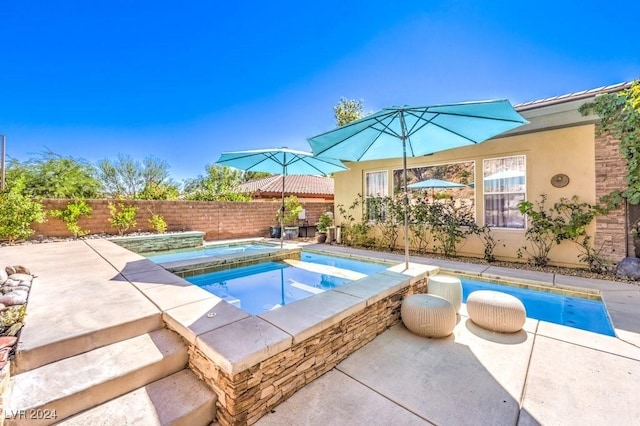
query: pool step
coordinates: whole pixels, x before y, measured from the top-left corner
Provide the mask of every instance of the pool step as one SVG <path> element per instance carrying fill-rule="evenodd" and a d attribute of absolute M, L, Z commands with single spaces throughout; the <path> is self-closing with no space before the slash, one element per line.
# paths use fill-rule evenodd
<path fill-rule="evenodd" d="M 41 366 L 118 342 L 161 329 L 163 324 L 161 314 L 154 306 L 154 310 L 147 313 L 143 312 L 139 317 L 131 321 L 117 323 L 104 327 L 90 325 L 85 333 L 72 336 L 55 336 L 48 339 L 41 339 L 40 343 L 34 344 L 29 340 L 29 336 L 25 333 L 21 336 L 20 343 L 17 350 L 15 360 L 12 364 L 12 375 L 35 369 Z"/>
<path fill-rule="evenodd" d="M 154 382 L 100 405 L 62 421 L 57 425 L 64 426 L 105 425 L 134 426 L 140 425 L 151 426 L 169 425 L 176 426 L 205 426 L 210 424 L 215 415 L 216 395 L 188 369 L 184 369 L 167 377 Z"/>
<path fill-rule="evenodd" d="M 365 277 L 368 275 L 361 273 L 336 267 L 292 259 L 282 260 L 289 265 L 312 272 L 353 280 L 357 280 Z"/>
<path fill-rule="evenodd" d="M 187 348 L 181 338 L 175 332 L 165 329 L 138 336 L 67 358 L 15 375 L 11 379 L 11 390 L 5 410 L 15 415 L 6 421 L 6 425 L 47 425 L 76 414 L 184 369 L 188 360 Z M 28 413 L 55 413 L 57 418 L 41 419 L 29 418 Z M 27 413 L 26 418 L 18 413 Z"/>

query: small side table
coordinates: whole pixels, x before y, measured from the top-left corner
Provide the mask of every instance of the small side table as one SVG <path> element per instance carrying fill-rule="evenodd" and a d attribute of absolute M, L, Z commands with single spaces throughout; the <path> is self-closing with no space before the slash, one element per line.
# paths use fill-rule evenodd
<path fill-rule="evenodd" d="M 440 296 L 448 300 L 453 306 L 456 312 L 459 312 L 462 302 L 462 287 L 461 280 L 455 277 L 443 275 L 436 275 L 428 278 L 428 293 Z"/>

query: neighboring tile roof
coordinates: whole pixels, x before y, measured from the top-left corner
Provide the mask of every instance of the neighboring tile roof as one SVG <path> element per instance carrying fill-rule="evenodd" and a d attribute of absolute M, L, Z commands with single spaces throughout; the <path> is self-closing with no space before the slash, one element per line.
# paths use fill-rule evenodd
<path fill-rule="evenodd" d="M 550 105 L 593 97 L 600 94 L 609 93 L 623 90 L 631 86 L 632 82 L 625 82 L 616 84 L 578 92 L 532 101 L 514 105 L 514 108 L 518 111 L 524 111 Z"/>
<path fill-rule="evenodd" d="M 334 196 L 334 182 L 332 178 L 326 177 L 307 175 L 287 175 L 285 181 L 285 195 L 308 196 Z M 262 196 L 280 195 L 282 192 L 282 175 L 275 175 L 269 177 L 244 183 L 239 186 L 242 190 L 258 194 Z"/>

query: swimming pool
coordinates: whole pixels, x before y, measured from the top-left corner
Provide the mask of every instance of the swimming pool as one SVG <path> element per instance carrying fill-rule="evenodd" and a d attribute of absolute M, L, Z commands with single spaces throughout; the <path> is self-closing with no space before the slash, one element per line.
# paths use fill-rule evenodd
<path fill-rule="evenodd" d="M 616 336 L 605 306 L 601 301 L 530 289 L 516 287 L 487 282 L 461 278 L 463 289 L 463 302 L 466 303 L 467 298 L 470 293 L 477 290 L 490 290 L 499 291 L 513 295 L 522 301 L 525 307 L 527 317 L 585 330 L 610 336 Z"/>
<path fill-rule="evenodd" d="M 203 247 L 183 249 L 143 254 L 147 258 L 155 263 L 164 263 L 192 259 L 196 259 L 230 254 L 249 253 L 256 253 L 279 248 L 270 244 L 263 244 L 252 242 L 250 243 L 208 245 Z"/>
<path fill-rule="evenodd" d="M 370 275 L 388 268 L 394 265 L 385 263 L 381 263 L 370 261 L 366 261 L 329 255 L 308 251 L 301 251 L 301 261 L 310 262 L 349 270 L 365 274 L 366 275 Z"/>
<path fill-rule="evenodd" d="M 374 263 L 302 251 L 300 261 L 272 261 L 215 272 L 198 275 L 185 278 L 190 282 L 210 292 L 253 315 L 259 314 L 343 285 L 361 277 L 383 270 L 391 265 Z"/>

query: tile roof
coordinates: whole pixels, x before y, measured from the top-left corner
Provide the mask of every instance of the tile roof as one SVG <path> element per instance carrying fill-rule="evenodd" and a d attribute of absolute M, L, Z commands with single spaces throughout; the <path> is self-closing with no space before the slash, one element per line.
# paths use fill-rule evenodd
<path fill-rule="evenodd" d="M 334 196 L 334 179 L 326 177 L 307 175 L 287 175 L 285 181 L 285 195 L 326 196 Z M 280 195 L 282 192 L 282 175 L 269 176 L 269 177 L 244 183 L 239 186 L 242 190 L 255 193 L 259 193 L 263 196 L 274 195 Z"/>
<path fill-rule="evenodd" d="M 524 111 L 537 108 L 555 104 L 594 97 L 598 95 L 623 90 L 631 86 L 632 82 L 625 82 L 616 84 L 567 94 L 547 98 L 513 105 L 517 111 Z"/>

